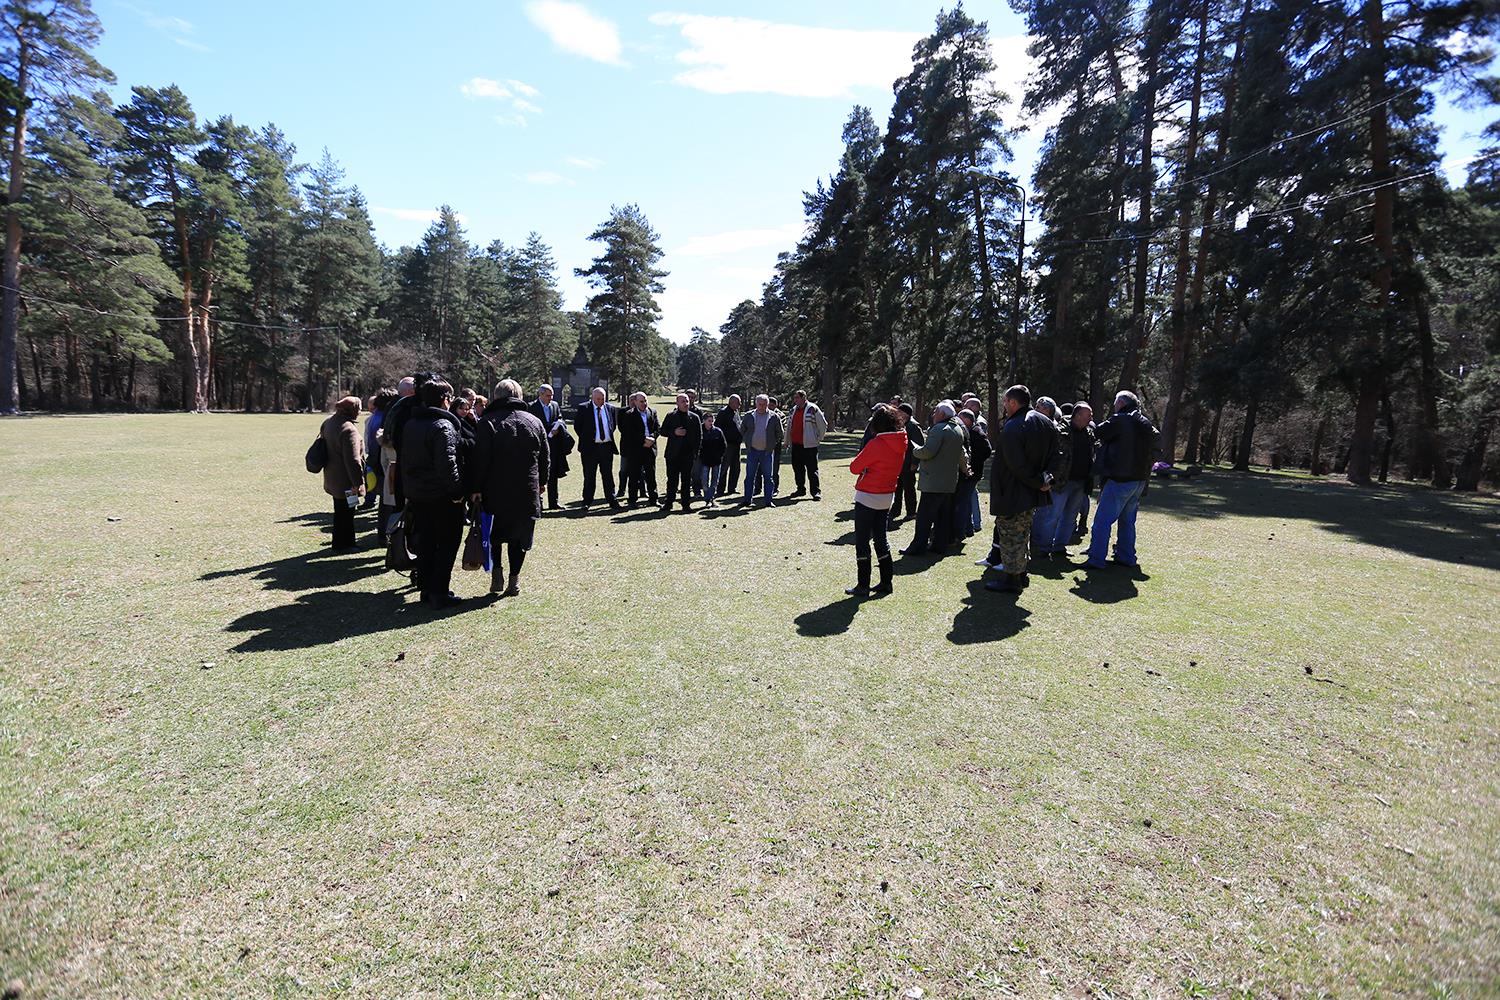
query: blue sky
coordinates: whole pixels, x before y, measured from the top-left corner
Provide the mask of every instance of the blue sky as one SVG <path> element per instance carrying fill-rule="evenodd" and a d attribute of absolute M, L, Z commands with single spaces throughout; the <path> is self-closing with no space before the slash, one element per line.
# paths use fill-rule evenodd
<path fill-rule="evenodd" d="M 440 203 L 450 204 L 462 215 L 472 241 L 520 244 L 533 229 L 555 248 L 568 308 L 581 307 L 588 291 L 571 273 L 595 254 L 587 236 L 615 204 L 638 203 L 657 229 L 666 252 L 663 333 L 682 342 L 695 324 L 715 331 L 737 301 L 757 297 L 779 251 L 794 244 L 801 224 L 801 193 L 836 167 L 842 125 L 854 103 L 867 104 L 884 124 L 894 78 L 907 70 L 912 42 L 930 30 L 938 6 L 888 0 L 728 3 L 488 0 L 335 2 L 331 0 L 189 3 L 172 0 L 95 0 L 106 33 L 97 55 L 118 75 L 121 100 L 132 85 L 180 85 L 202 118 L 228 113 L 252 127 L 273 121 L 297 144 L 302 161 L 315 161 L 325 145 L 367 195 L 381 241 L 392 248 L 417 241 Z M 1018 100 L 1026 69 L 1024 26 L 1003 0 L 969 0 L 968 11 L 991 25 L 1002 83 Z M 1477 133 L 1492 116 L 1443 107 L 1444 151 L 1456 164 L 1478 147 Z M 1040 137 L 1035 130 L 1016 144 L 1016 171 L 1026 177 Z"/>

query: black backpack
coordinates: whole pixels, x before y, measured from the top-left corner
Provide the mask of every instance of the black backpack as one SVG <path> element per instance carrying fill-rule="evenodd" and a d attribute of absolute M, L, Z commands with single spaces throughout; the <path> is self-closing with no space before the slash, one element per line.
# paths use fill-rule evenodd
<path fill-rule="evenodd" d="M 307 471 L 314 474 L 322 472 L 328 463 L 328 451 L 326 442 L 321 431 L 307 451 L 305 460 Z"/>

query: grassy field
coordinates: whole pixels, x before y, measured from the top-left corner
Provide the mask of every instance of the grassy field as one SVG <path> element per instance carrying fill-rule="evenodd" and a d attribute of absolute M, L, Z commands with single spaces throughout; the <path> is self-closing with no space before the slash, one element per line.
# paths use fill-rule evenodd
<path fill-rule="evenodd" d="M 317 417 L 159 415 L 0 421 L 0 592 L 0 981 L 18 980 L 26 997 L 362 996 L 981 997 L 1479 997 L 1500 993 L 1500 502 L 1395 487 L 1364 491 L 1302 479 L 1211 472 L 1193 483 L 1153 486 L 1140 520 L 1142 572 L 1085 575 L 1072 564 L 1038 569 L 1020 601 L 984 592 L 972 562 L 987 546 L 936 562 L 901 562 L 893 598 L 860 603 L 842 597 L 854 573 L 846 438 L 825 449 L 825 502 L 714 516 L 548 516 L 519 598 L 431 614 L 383 568 L 377 550 L 328 554 L 329 502 L 301 462 Z M 460 595 L 482 594 L 488 578 L 469 572 L 456 580 Z"/>

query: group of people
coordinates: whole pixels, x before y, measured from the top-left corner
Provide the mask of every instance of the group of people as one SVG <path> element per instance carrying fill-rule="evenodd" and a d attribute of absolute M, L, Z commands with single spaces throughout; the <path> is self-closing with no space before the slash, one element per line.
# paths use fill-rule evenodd
<path fill-rule="evenodd" d="M 354 548 L 354 509 L 378 504 L 377 531 L 383 544 L 410 546 L 413 582 L 425 604 L 446 608 L 462 602 L 451 590 L 451 578 L 468 523 L 474 562 L 490 569 L 492 596 L 517 596 L 526 555 L 531 550 L 551 476 L 555 450 L 545 428 L 555 414 L 553 406 L 526 402 L 519 384 L 510 378 L 497 383 L 489 399 L 467 391 L 461 395 L 442 377 L 423 372 L 375 395 L 363 435 L 355 428 L 361 401 L 352 395 L 339 401 L 319 432 L 328 459 L 322 468 L 325 490 L 334 500 L 333 549 Z"/>
<path fill-rule="evenodd" d="M 988 590 L 1018 595 L 1028 584 L 1032 553 L 1047 559 L 1066 555 L 1068 546 L 1091 534 L 1085 566 L 1105 569 L 1111 531 L 1119 527 L 1112 563 L 1134 568 L 1136 513 L 1158 451 L 1158 432 L 1141 411 L 1139 399 L 1127 390 L 1117 394 L 1111 416 L 1095 424 L 1089 402 L 1060 405 L 1046 395 L 1033 400 L 1028 387 L 1016 384 L 1005 391 L 1003 421 L 994 439 L 978 398 L 972 394 L 935 404 L 925 433 L 916 419 L 913 407 L 898 397 L 873 408 L 861 450 L 849 466 L 856 480 L 854 512 L 857 582 L 845 592 L 854 596 L 891 593 L 894 571 L 887 533 L 898 521 L 903 497 L 915 520 L 913 538 L 901 555 L 941 554 L 980 530 L 982 521 L 978 491 L 986 461 L 994 460 L 990 476 L 991 512 L 995 519 L 992 548 L 977 564 L 998 574 L 984 584 Z M 1102 484 L 1091 533 L 1087 527 L 1088 505 L 1096 478 Z M 879 565 L 880 581 L 872 586 L 874 564 Z"/>
<path fill-rule="evenodd" d="M 779 410 L 775 397 L 757 395 L 748 413 L 739 394 L 732 394 L 717 413 L 700 407 L 697 393 L 691 389 L 677 394 L 674 409 L 660 419 L 643 392 L 634 393 L 624 408 L 608 401 L 603 388 L 594 388 L 589 402 L 576 408 L 573 425 L 583 469 L 582 502 L 585 509 L 593 504 L 602 484 L 603 501 L 616 512 L 644 501 L 670 512 L 675 502 L 685 512 L 696 497 L 709 508 L 738 493 L 742 448 L 744 453 L 744 490 L 740 503 L 749 504 L 758 495 L 762 506 L 774 508 L 783 454 L 789 451 L 796 485 L 792 498 L 811 493 L 812 500 L 822 500 L 817 450 L 829 427 L 824 412 L 801 391 L 795 394 L 790 411 Z M 656 475 L 657 447 L 664 451 L 667 479 L 665 499 L 659 496 Z M 548 431 L 555 437 L 566 432 L 560 419 Z M 615 460 L 618 456 L 621 482 L 616 483 Z M 550 386 L 538 391 L 550 399 Z"/>
<path fill-rule="evenodd" d="M 460 603 L 449 587 L 466 525 L 471 525 L 464 565 L 490 569 L 492 595 L 514 596 L 544 508 L 558 509 L 558 482 L 576 449 L 583 469 L 582 508 L 601 500 L 614 512 L 646 504 L 688 512 L 695 498 L 711 509 L 729 497 L 774 508 L 783 456 L 789 452 L 796 485 L 790 496 L 823 499 L 818 455 L 829 426 L 823 411 L 800 390 L 784 412 L 772 396 L 756 395 L 748 411 L 736 393 L 717 412 L 701 408 L 695 391 L 678 392 L 673 408 L 661 417 L 639 391 L 619 407 L 599 387 L 568 418 L 547 384 L 528 403 L 515 380 L 502 380 L 488 399 L 423 372 L 373 396 L 362 435 L 356 425 L 362 402 L 353 395 L 340 400 L 320 430 L 324 487 L 334 501 L 333 548 L 354 547 L 354 509 L 378 504 L 377 531 L 383 544 L 394 531 L 411 547 L 413 576 L 424 601 L 438 607 Z M 1052 558 L 1091 534 L 1086 566 L 1105 567 L 1111 530 L 1119 524 L 1113 563 L 1135 566 L 1135 516 L 1156 455 L 1156 432 L 1132 392 L 1120 392 L 1109 419 L 1096 423 L 1087 401 L 1061 405 L 1018 384 L 1005 391 L 1002 425 L 992 434 L 978 396 L 936 403 L 924 431 L 912 405 L 897 397 L 874 408 L 850 471 L 857 476 L 853 512 L 858 580 L 845 592 L 856 597 L 891 593 L 894 569 L 888 536 L 906 510 L 915 532 L 901 555 L 942 554 L 982 530 L 980 487 L 990 461 L 992 549 L 978 564 L 997 574 L 985 582 L 988 589 L 1017 594 L 1028 585 L 1032 557 Z M 1096 478 L 1102 484 L 1091 533 L 1086 520 Z M 657 489 L 657 452 L 665 458 L 666 490 Z"/>

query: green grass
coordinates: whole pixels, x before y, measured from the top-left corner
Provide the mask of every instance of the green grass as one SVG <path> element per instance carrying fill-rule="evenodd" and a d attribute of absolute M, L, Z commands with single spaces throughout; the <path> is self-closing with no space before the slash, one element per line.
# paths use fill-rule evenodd
<path fill-rule="evenodd" d="M 28 997 L 596 996 L 926 997 L 1481 996 L 1500 994 L 1500 503 L 1399 488 L 1364 491 L 1306 480 L 1220 472 L 1151 489 L 1139 524 L 1144 574 L 1085 577 L 1075 567 L 1040 569 L 1019 602 L 982 591 L 970 551 L 898 576 L 895 597 L 859 604 L 842 598 L 853 572 L 844 437 L 826 449 L 826 501 L 717 517 L 549 517 L 540 528 L 522 597 L 434 618 L 381 569 L 377 552 L 326 553 L 327 498 L 300 466 L 316 417 L 165 415 L 11 420 L 0 423 L 0 590 L 0 980 L 20 979 Z M 460 575 L 460 594 L 479 595 L 487 579 Z"/>

